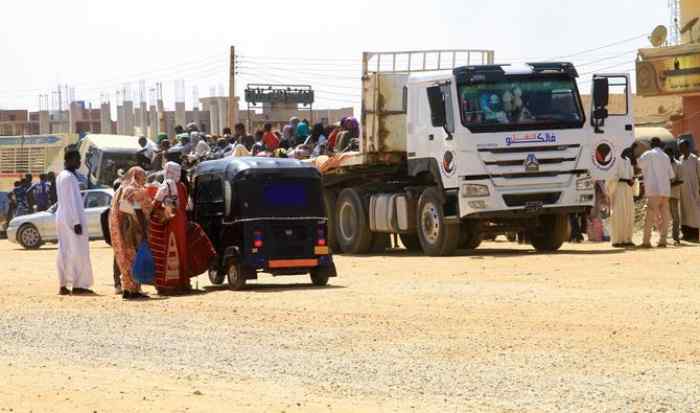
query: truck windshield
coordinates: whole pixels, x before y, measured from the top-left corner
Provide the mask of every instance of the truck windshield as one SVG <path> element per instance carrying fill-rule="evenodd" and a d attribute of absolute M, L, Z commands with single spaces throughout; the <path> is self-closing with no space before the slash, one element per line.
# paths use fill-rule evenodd
<path fill-rule="evenodd" d="M 577 89 L 574 80 L 570 78 L 538 78 L 515 76 L 494 82 L 472 83 L 460 85 L 459 92 L 463 124 L 473 132 L 488 132 L 547 129 L 578 128 L 583 127 L 584 117 Z"/>

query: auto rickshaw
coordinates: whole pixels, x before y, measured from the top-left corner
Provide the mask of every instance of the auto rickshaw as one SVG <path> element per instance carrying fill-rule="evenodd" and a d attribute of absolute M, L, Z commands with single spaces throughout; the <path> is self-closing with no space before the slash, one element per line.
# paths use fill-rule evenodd
<path fill-rule="evenodd" d="M 253 157 L 229 157 L 224 159 L 203 162 L 197 166 L 193 178 L 192 204 L 194 220 L 200 224 L 212 242 L 218 254 L 210 266 L 209 277 L 212 284 L 219 285 L 227 278 L 229 287 L 234 290 L 242 289 L 248 279 L 257 279 L 258 273 L 268 273 L 274 276 L 310 274 L 312 284 L 319 286 L 326 285 L 329 278 L 338 275 L 327 242 L 327 220 L 322 201 L 321 176 L 316 168 L 296 160 Z"/>

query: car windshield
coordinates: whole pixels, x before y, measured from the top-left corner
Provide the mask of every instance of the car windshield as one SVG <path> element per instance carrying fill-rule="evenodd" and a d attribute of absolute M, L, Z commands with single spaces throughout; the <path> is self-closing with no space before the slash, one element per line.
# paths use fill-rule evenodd
<path fill-rule="evenodd" d="M 461 84 L 459 90 L 462 118 L 464 125 L 474 132 L 552 129 L 583 127 L 584 117 L 574 79 L 557 77 L 537 78 L 512 76 L 498 81 Z"/>

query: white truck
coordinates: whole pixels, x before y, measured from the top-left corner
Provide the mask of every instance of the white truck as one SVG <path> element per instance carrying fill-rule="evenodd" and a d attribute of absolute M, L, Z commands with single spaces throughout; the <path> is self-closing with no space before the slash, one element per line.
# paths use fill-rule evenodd
<path fill-rule="evenodd" d="M 398 234 L 406 247 L 433 256 L 449 255 L 459 248 L 476 249 L 483 237 L 515 232 L 525 233 L 533 246 L 539 251 L 554 251 L 560 248 L 569 234 L 569 215 L 587 212 L 594 204 L 594 180 L 606 178 L 617 166 L 622 150 L 634 143 L 630 80 L 627 74 L 593 76 L 591 115 L 587 118 L 576 83 L 577 71 L 571 63 L 554 62 L 507 65 L 494 64 L 494 52 L 486 50 L 443 50 L 364 54 L 360 150 L 335 157 L 322 170 L 325 188 L 324 199 L 329 218 L 329 243 L 334 250 L 354 254 L 382 251 L 387 245 L 390 234 Z M 624 108 L 608 114 L 608 93 L 612 90 L 624 94 Z"/>

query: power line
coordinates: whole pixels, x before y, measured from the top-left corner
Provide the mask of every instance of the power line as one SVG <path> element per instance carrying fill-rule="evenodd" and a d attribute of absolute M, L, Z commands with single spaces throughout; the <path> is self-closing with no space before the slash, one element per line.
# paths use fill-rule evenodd
<path fill-rule="evenodd" d="M 286 61 L 309 62 L 339 62 L 343 61 L 348 62 L 358 62 L 358 59 L 344 58 L 312 58 L 302 57 L 304 58 L 296 57 L 285 57 L 263 56 L 241 55 L 236 56 L 242 59 L 274 60 Z"/>
<path fill-rule="evenodd" d="M 551 58 L 553 60 L 569 58 L 586 54 L 600 50 L 631 42 L 632 41 L 637 40 L 641 38 L 645 38 L 648 34 L 643 34 L 637 36 L 626 39 L 594 48 L 578 52 L 573 54 L 567 55 Z"/>
<path fill-rule="evenodd" d="M 632 62 L 623 62 L 610 66 L 602 68 L 599 68 L 595 70 L 582 73 L 580 76 L 584 76 L 594 74 L 599 72 L 602 71 L 614 69 L 624 65 L 631 64 L 635 63 L 635 61 L 630 61 Z M 634 68 L 627 70 L 629 71 L 634 70 Z"/>
<path fill-rule="evenodd" d="M 251 70 L 267 71 L 276 72 L 280 72 L 287 73 L 291 72 L 303 75 L 319 77 L 331 79 L 350 80 L 359 80 L 359 76 L 354 77 L 352 76 L 341 76 L 333 74 L 317 72 L 312 72 L 287 69 L 266 66 L 264 67 L 249 67 L 247 66 L 242 69 Z"/>
<path fill-rule="evenodd" d="M 634 54 L 638 53 L 638 49 L 635 49 L 615 56 L 611 56 L 595 60 L 580 64 L 576 64 L 576 67 L 583 67 L 592 65 L 610 60 L 618 58 L 632 54 Z"/>

